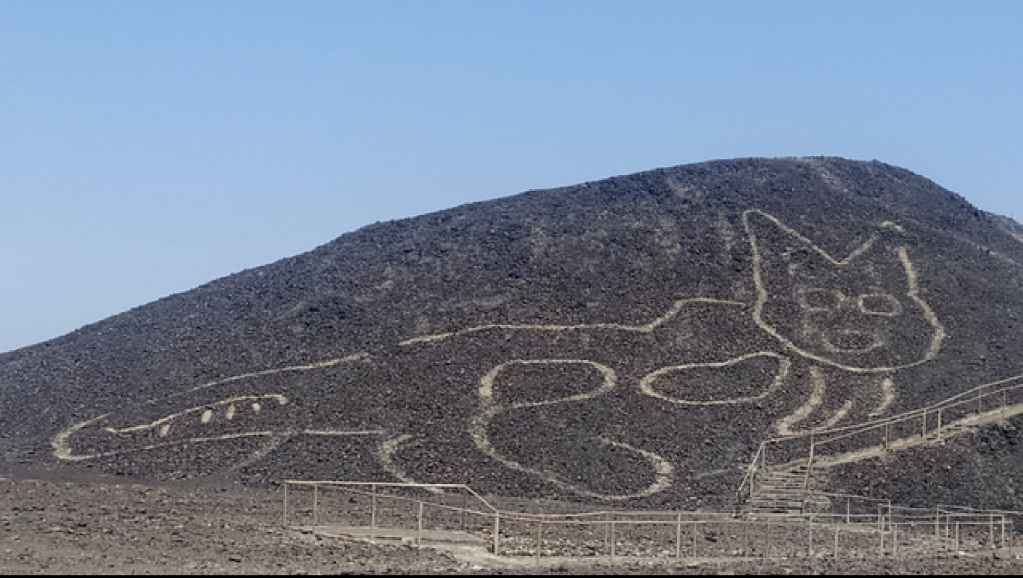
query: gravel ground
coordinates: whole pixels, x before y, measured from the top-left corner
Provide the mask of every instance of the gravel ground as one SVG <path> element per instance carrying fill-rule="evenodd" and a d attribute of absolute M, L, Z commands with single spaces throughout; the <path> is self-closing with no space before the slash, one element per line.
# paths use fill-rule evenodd
<path fill-rule="evenodd" d="M 823 557 L 776 560 L 705 559 L 676 561 L 620 558 L 613 564 L 605 557 L 569 558 L 494 557 L 477 548 L 443 548 L 377 544 L 324 538 L 281 528 L 281 494 L 271 490 L 199 488 L 0 478 L 0 573 L 208 574 L 421 573 L 549 573 L 553 574 L 672 573 L 692 574 L 926 573 L 1013 574 L 1023 572 L 1023 561 L 1008 552 L 974 555 L 878 558 L 870 553 L 837 561 Z"/>

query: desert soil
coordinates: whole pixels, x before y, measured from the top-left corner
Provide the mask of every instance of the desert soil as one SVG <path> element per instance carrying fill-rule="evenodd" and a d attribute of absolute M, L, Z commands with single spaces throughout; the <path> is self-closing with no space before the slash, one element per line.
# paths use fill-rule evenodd
<path fill-rule="evenodd" d="M 0 574 L 44 573 L 49 574 L 155 574 L 178 573 L 194 574 L 445 573 L 542 573 L 555 574 L 668 573 L 691 574 L 928 573 L 1014 574 L 1023 572 L 1023 560 L 1008 552 L 967 555 L 880 558 L 871 552 L 836 561 L 825 557 L 773 560 L 729 559 L 666 561 L 619 559 L 613 564 L 604 557 L 534 559 L 527 557 L 494 557 L 479 549 L 383 544 L 325 538 L 281 528 L 281 492 L 263 489 L 209 488 L 33 479 L 19 476 L 0 478 Z"/>

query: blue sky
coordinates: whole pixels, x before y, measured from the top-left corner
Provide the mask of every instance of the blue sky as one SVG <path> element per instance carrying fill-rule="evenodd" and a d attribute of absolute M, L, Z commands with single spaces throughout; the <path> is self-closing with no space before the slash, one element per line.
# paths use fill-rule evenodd
<path fill-rule="evenodd" d="M 1023 218 L 1023 1 L 642 1 L 253 1 L 77 2 L 0 0 L 0 352 L 44 341 L 103 318 L 232 273 L 303 252 L 364 225 L 507 195 L 679 164 L 731 157 L 826 155 L 889 162 L 930 178 L 987 211 Z"/>

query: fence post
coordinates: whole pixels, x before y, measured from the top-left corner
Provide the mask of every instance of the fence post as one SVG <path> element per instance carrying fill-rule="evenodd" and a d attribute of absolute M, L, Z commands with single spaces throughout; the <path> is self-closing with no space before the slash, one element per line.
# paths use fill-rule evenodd
<path fill-rule="evenodd" d="M 424 505 L 422 501 L 418 501 L 418 506 L 417 534 L 416 544 L 420 546 L 422 542 L 423 522 L 423 515 Z"/>
<path fill-rule="evenodd" d="M 314 485 L 313 504 L 313 525 L 314 533 L 318 523 L 318 485 Z"/>
<path fill-rule="evenodd" d="M 692 526 L 693 540 L 693 546 L 692 557 L 695 559 L 697 555 L 697 525 L 695 521 Z"/>
<path fill-rule="evenodd" d="M 499 554 L 499 542 L 500 520 L 500 513 L 495 511 L 494 518 L 493 543 L 493 552 L 495 556 Z"/>
<path fill-rule="evenodd" d="M 288 488 L 289 484 L 286 480 L 284 483 L 284 497 L 283 520 L 283 527 L 286 528 L 288 527 Z"/>
<path fill-rule="evenodd" d="M 882 506 L 878 503 L 878 512 L 877 527 L 880 539 L 880 554 L 878 555 L 883 555 L 884 551 L 884 516 Z"/>
<path fill-rule="evenodd" d="M 936 505 L 935 525 L 934 523 L 935 535 L 936 542 L 940 537 L 939 529 L 940 519 L 940 507 Z"/>
<path fill-rule="evenodd" d="M 847 498 L 846 525 L 850 524 L 851 520 L 851 499 Z"/>
<path fill-rule="evenodd" d="M 836 561 L 839 557 L 839 523 L 837 520 L 835 524 L 834 541 L 834 557 Z"/>
<path fill-rule="evenodd" d="M 681 520 L 682 516 L 679 512 L 677 516 L 676 541 L 676 559 L 681 559 L 681 526 L 682 528 Z"/>
<path fill-rule="evenodd" d="M 1006 546 L 1005 520 L 1005 517 L 1003 514 L 1001 517 L 1001 547 L 1004 549 Z"/>
<path fill-rule="evenodd" d="M 807 517 L 808 525 L 807 523 L 808 535 L 808 551 L 807 549 L 808 556 L 813 556 L 813 530 L 812 526 L 813 522 L 813 516 L 811 515 Z"/>
<path fill-rule="evenodd" d="M 466 528 L 466 511 L 467 507 L 466 500 L 467 502 L 467 497 L 464 490 L 462 492 L 462 509 L 460 517 L 461 517 L 461 530 L 464 532 Z"/>
<path fill-rule="evenodd" d="M 897 555 L 898 551 L 898 524 L 890 521 L 892 529 L 893 535 L 892 541 L 893 545 L 893 554 Z"/>
<path fill-rule="evenodd" d="M 942 424 L 942 409 L 938 409 L 937 419 L 936 438 L 940 441 L 942 438 L 942 434 L 941 430 Z"/>
<path fill-rule="evenodd" d="M 609 549 L 610 545 L 610 537 L 609 532 L 611 515 L 609 512 L 605 512 L 604 521 L 605 519 L 604 530 L 604 540 L 605 550 Z"/>
<path fill-rule="evenodd" d="M 614 564 L 615 550 L 615 524 L 613 520 L 610 523 L 610 551 L 611 563 Z"/>
<path fill-rule="evenodd" d="M 376 527 L 377 499 L 376 492 L 376 484 L 371 484 L 371 528 L 375 529 Z"/>
<path fill-rule="evenodd" d="M 925 408 L 922 412 L 922 438 L 926 440 L 927 422 L 927 413 Z"/>
<path fill-rule="evenodd" d="M 989 540 L 990 546 L 993 550 L 995 548 L 994 533 L 994 519 L 993 514 L 989 514 Z"/>
<path fill-rule="evenodd" d="M 810 446 L 807 464 L 807 468 L 804 483 L 804 490 L 810 490 L 810 483 L 812 472 L 814 454 L 815 448 L 814 439 L 814 430 L 811 428 L 810 439 Z"/>
<path fill-rule="evenodd" d="M 955 525 L 955 535 L 954 549 L 957 553 L 960 549 L 959 538 L 959 531 L 960 523 L 957 521 Z"/>
<path fill-rule="evenodd" d="M 537 529 L 537 540 L 535 556 L 538 562 L 541 555 L 542 541 L 543 523 L 542 519 L 538 520 Z"/>

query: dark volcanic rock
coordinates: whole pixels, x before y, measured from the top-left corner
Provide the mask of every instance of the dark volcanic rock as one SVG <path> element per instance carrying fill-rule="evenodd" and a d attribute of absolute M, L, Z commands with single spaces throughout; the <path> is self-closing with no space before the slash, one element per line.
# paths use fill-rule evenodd
<path fill-rule="evenodd" d="M 921 176 L 881 163 L 814 158 L 728 160 L 676 167 L 468 205 L 407 220 L 373 224 L 301 255 L 225 278 L 126 312 L 51 341 L 0 356 L 0 457 L 9 467 L 26 465 L 139 479 L 198 478 L 270 485 L 287 478 L 460 482 L 497 495 L 589 498 L 668 507 L 719 506 L 730 500 L 761 440 L 784 433 L 854 423 L 924 407 L 983 384 L 1023 374 L 1018 348 L 1023 297 L 1023 229 L 1011 220 L 987 214 Z M 1023 458 L 1014 436 L 993 443 L 989 429 L 946 446 L 908 452 L 904 464 L 953 460 L 982 469 L 961 486 L 983 497 L 986 506 L 1017 507 L 1018 483 L 1012 475 Z M 934 476 L 931 490 L 915 476 L 921 466 L 891 468 L 865 462 L 876 482 L 858 489 L 946 499 L 950 482 Z"/>

